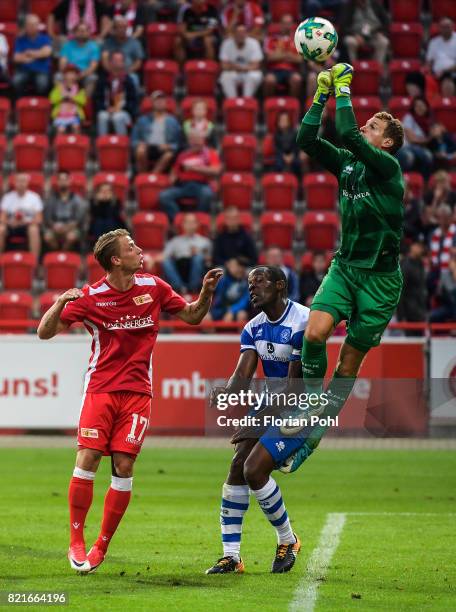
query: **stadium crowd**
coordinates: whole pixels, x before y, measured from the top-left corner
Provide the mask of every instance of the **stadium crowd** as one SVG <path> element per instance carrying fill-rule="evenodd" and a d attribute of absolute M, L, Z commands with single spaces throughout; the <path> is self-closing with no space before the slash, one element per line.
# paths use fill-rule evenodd
<path fill-rule="evenodd" d="M 212 320 L 243 321 L 251 317 L 246 280 L 249 268 L 259 262 L 282 266 L 288 277 L 290 297 L 309 305 L 337 246 L 337 183 L 295 146 L 297 126 L 313 90 L 320 65 L 303 62 L 294 49 L 293 34 L 298 20 L 315 14 L 331 19 L 340 35 L 336 60 L 354 64 L 354 107 L 360 124 L 383 107 L 402 119 L 407 139 L 398 156 L 406 181 L 403 253 L 404 292 L 397 313 L 398 321 L 456 322 L 456 41 L 454 0 L 425 0 L 418 2 L 367 0 L 182 1 L 138 0 L 13 0 L 0 6 L 0 153 L 4 156 L 5 187 L 0 206 L 0 253 L 14 253 L 15 257 L 0 256 L 3 278 L 0 315 L 3 319 L 14 294 L 29 289 L 37 296 L 44 289 L 56 291 L 86 280 L 95 281 L 99 270 L 87 254 L 100 234 L 119 227 L 128 227 L 146 254 L 147 271 L 159 272 L 180 293 L 197 293 L 207 267 L 221 264 L 226 270 L 211 311 Z M 324 117 L 322 135 L 338 143 L 331 103 Z M 28 266 L 31 274 L 5 274 L 7 266 Z M 37 303 L 46 306 L 43 292 Z"/>

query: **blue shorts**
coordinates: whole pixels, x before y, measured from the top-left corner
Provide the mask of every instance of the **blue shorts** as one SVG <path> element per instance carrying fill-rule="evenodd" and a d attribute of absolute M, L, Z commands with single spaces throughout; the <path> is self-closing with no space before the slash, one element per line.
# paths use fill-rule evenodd
<path fill-rule="evenodd" d="M 305 427 L 302 433 L 302 435 L 296 434 L 292 436 L 287 436 L 282 434 L 279 426 L 272 426 L 262 435 L 259 441 L 272 457 L 277 469 L 307 441 L 308 432 Z"/>

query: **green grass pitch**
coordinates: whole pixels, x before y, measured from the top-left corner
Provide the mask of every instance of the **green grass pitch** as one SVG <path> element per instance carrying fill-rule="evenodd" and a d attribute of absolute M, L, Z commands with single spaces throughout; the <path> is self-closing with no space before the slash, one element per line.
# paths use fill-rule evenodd
<path fill-rule="evenodd" d="M 94 575 L 79 576 L 70 570 L 67 560 L 67 514 L 66 491 L 74 460 L 74 452 L 66 449 L 1 449 L 2 481 L 0 500 L 0 591 L 66 591 L 74 610 L 150 610 L 201 611 L 288 610 L 300 583 L 305 580 L 307 563 L 317 544 L 328 513 L 347 513 L 339 544 L 325 574 L 319 578 L 316 611 L 371 610 L 456 610 L 456 453 L 450 451 L 360 450 L 319 450 L 295 475 L 277 475 L 293 525 L 304 545 L 291 574 L 273 576 L 269 573 L 275 546 L 275 534 L 252 499 L 244 524 L 242 553 L 246 567 L 245 575 L 206 576 L 203 571 L 221 555 L 218 519 L 221 487 L 231 455 L 226 449 L 175 449 L 145 449 L 137 462 L 132 501 L 104 563 Z M 109 483 L 108 462 L 105 458 L 96 480 L 94 501 L 85 531 L 89 547 L 97 534 L 104 493 Z"/>

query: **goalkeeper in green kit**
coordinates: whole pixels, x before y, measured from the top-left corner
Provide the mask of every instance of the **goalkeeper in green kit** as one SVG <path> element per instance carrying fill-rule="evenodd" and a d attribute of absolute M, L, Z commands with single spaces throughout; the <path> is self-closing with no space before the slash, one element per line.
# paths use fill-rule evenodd
<path fill-rule="evenodd" d="M 312 302 L 309 321 L 304 336 L 302 352 L 302 370 L 308 392 L 320 393 L 327 368 L 326 342 L 339 322 L 347 319 L 347 337 L 342 347 L 333 377 L 326 391 L 329 403 L 325 408 L 318 408 L 312 413 L 336 417 L 350 393 L 362 362 L 369 349 L 378 345 L 399 301 L 402 287 L 402 278 L 399 266 L 399 252 L 402 233 L 404 184 L 400 166 L 394 155 L 403 144 L 403 129 L 401 123 L 386 112 L 377 113 L 359 129 L 353 112 L 349 91 L 354 69 L 348 64 L 337 64 L 330 70 L 319 72 L 318 87 L 311 107 L 304 117 L 297 138 L 300 148 L 338 178 L 341 225 L 341 243 L 333 261 Z M 336 98 L 336 127 L 344 148 L 338 148 L 317 136 L 325 103 L 332 93 Z M 289 460 L 286 471 L 294 471 L 318 444 L 326 428 L 316 426 L 306 437 L 305 445 Z"/>

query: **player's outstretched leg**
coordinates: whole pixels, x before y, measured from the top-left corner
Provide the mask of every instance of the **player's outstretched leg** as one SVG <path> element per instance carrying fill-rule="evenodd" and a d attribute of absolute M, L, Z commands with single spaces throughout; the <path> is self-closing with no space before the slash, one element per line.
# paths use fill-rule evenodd
<path fill-rule="evenodd" d="M 77 464 L 75 468 L 69 485 L 68 496 L 70 520 L 70 544 L 68 553 L 68 557 L 71 568 L 79 572 L 86 572 L 90 570 L 90 565 L 87 557 L 84 536 L 84 528 L 86 517 L 92 503 L 93 495 L 93 485 L 96 472 L 101 456 L 100 452 L 90 449 L 82 449 L 78 452 L 77 459 Z"/>
<path fill-rule="evenodd" d="M 272 566 L 272 573 L 284 573 L 290 571 L 294 564 L 301 547 L 300 538 L 293 532 L 279 486 L 270 475 L 275 466 L 274 458 L 259 441 L 250 454 L 244 466 L 244 476 L 259 504 L 264 514 L 276 531 L 278 543 Z"/>
<path fill-rule="evenodd" d="M 133 478 L 132 476 L 135 457 L 130 456 L 122 453 L 114 453 L 112 460 L 113 474 L 111 478 L 111 485 L 105 497 L 103 516 L 101 529 L 97 539 L 87 555 L 90 566 L 90 572 L 95 571 L 104 560 L 110 542 L 129 504 L 131 497 Z"/>
<path fill-rule="evenodd" d="M 243 475 L 244 463 L 256 441 L 248 439 L 237 444 L 227 480 L 222 489 L 222 499 L 220 513 L 220 520 L 223 551 L 223 556 L 210 568 L 206 570 L 206 574 L 242 573 L 245 569 L 240 553 L 243 518 L 249 506 L 249 487 L 246 483 Z"/>

